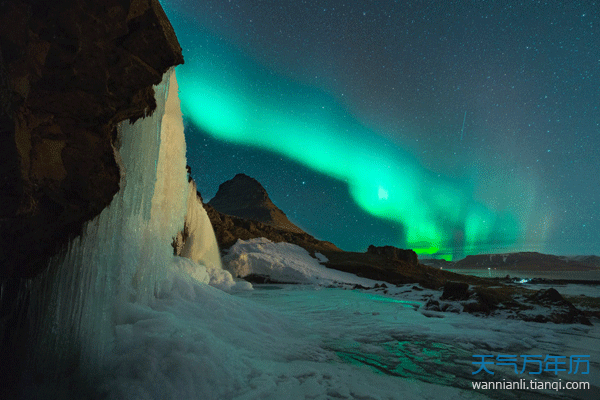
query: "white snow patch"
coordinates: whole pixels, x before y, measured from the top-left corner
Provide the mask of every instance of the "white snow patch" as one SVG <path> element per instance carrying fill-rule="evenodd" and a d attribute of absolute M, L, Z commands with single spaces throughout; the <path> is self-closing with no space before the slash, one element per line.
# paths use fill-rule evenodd
<path fill-rule="evenodd" d="M 224 268 L 237 277 L 245 277 L 252 274 L 266 276 L 275 281 L 289 283 L 316 284 L 326 285 L 335 283 L 358 284 L 369 287 L 381 282 L 359 277 L 349 273 L 327 268 L 314 258 L 304 248 L 288 243 L 274 243 L 265 238 L 258 238 L 245 241 L 240 239 L 229 250 L 227 255 L 223 257 Z"/>
<path fill-rule="evenodd" d="M 315 253 L 315 257 L 318 259 L 320 263 L 325 263 L 329 261 L 327 257 L 324 255 L 320 253 Z"/>

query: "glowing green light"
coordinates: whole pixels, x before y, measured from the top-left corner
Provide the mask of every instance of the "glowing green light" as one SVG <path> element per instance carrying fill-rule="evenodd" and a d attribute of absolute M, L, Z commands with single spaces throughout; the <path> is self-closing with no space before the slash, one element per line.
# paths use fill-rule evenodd
<path fill-rule="evenodd" d="M 387 200 L 388 198 L 388 191 L 384 189 L 384 188 L 380 186 L 378 190 L 378 196 L 380 200 Z"/>
<path fill-rule="evenodd" d="M 439 248 L 437 247 L 431 247 L 427 248 L 413 248 L 413 251 L 418 254 L 427 254 L 429 255 L 437 253 L 439 250 Z"/>
<path fill-rule="evenodd" d="M 503 222 L 503 237 L 497 237 L 494 230 L 497 226 L 495 213 L 472 199 L 469 189 L 433 175 L 420 165 L 419 161 L 360 123 L 328 94 L 321 90 L 278 75 L 262 67 L 233 47 L 199 29 L 194 32 L 193 40 L 185 43 L 191 35 L 179 35 L 178 22 L 181 17 L 172 19 L 186 52 L 186 63 L 177 69 L 182 107 L 185 115 L 212 136 L 231 142 L 250 145 L 277 152 L 329 176 L 348 182 L 351 195 L 362 208 L 373 215 L 402 224 L 405 237 L 399 238 L 400 245 L 414 248 L 418 254 L 435 254 L 442 249 L 446 249 L 439 257 L 452 258 L 448 250 L 457 247 L 477 248 L 481 244 L 507 237 L 514 241 L 519 236 L 516 227 Z M 464 232 L 464 238 L 457 242 L 454 231 Z"/>

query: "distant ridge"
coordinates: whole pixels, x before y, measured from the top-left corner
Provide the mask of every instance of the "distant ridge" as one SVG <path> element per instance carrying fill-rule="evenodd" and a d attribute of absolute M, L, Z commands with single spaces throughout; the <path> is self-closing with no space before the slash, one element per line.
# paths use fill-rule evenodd
<path fill-rule="evenodd" d="M 215 197 L 207 203 L 216 210 L 228 215 L 260 222 L 267 225 L 293 232 L 300 233 L 306 233 L 290 221 L 282 210 L 281 210 L 272 202 L 263 186 L 255 179 L 241 173 L 236 175 L 233 179 L 227 181 L 220 185 Z"/>
<path fill-rule="evenodd" d="M 573 262 L 573 261 L 600 269 L 600 257 L 598 256 L 593 255 L 590 255 L 586 256 L 562 256 L 561 258 L 569 262 Z"/>
<path fill-rule="evenodd" d="M 598 269 L 597 261 L 597 257 L 593 256 L 570 257 L 558 256 L 533 252 L 519 252 L 515 253 L 493 254 L 471 255 L 454 263 L 451 268 L 462 269 L 482 269 L 493 268 L 505 270 L 540 271 L 585 271 Z"/>

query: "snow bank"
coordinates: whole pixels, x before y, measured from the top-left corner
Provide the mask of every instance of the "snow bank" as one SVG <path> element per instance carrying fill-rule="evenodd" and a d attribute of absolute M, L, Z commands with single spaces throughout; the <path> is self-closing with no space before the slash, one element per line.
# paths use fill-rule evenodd
<path fill-rule="evenodd" d="M 369 287 L 374 286 L 378 281 L 358 277 L 352 274 L 328 268 L 321 264 L 321 260 L 327 260 L 324 256 L 320 255 L 319 259 L 314 259 L 304 248 L 288 243 L 274 243 L 265 238 L 257 238 L 245 241 L 240 239 L 229 250 L 227 255 L 223 257 L 224 268 L 237 277 L 245 277 L 252 274 L 269 277 L 273 281 L 289 283 L 315 284 L 326 285 L 337 283 L 358 284 Z"/>

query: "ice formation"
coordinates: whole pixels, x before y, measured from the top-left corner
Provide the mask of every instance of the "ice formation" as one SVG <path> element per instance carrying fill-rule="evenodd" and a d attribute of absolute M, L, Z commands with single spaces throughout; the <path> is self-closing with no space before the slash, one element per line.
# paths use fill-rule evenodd
<path fill-rule="evenodd" d="M 197 189 L 194 181 L 190 181 L 189 186 L 187 203 L 186 228 L 188 235 L 180 255 L 212 268 L 221 268 L 221 261 L 217 242 L 208 216 L 200 200 L 197 195 Z"/>
<path fill-rule="evenodd" d="M 178 96 L 178 88 L 174 71 L 166 73 L 161 84 L 155 87 L 157 106 L 153 114 L 134 123 L 124 122 L 119 126 L 119 143 L 115 153 L 121 165 L 120 189 L 109 206 L 85 226 L 82 235 L 71 242 L 66 252 L 52 260 L 46 273 L 32 282 L 30 318 L 33 322 L 32 355 L 28 369 L 34 377 L 38 370 L 50 381 L 56 377 L 48 376 L 48 371 L 55 371 L 57 378 L 71 376 L 74 369 L 80 376 L 90 376 L 103 365 L 104 357 L 113 346 L 115 326 L 127 318 L 124 311 L 128 303 L 150 304 L 169 283 L 178 267 L 192 263 L 173 256 L 172 240 L 183 227 L 190 187 L 187 179 L 184 132 Z M 214 246 L 197 250 L 203 236 L 210 230 L 214 242 L 214 234 L 209 222 L 195 238 L 186 251 L 201 261 L 209 261 L 214 268 L 220 268 L 218 249 Z"/>
<path fill-rule="evenodd" d="M 197 280 L 227 291 L 232 290 L 246 290 L 252 287 L 248 282 L 234 280 L 230 272 L 223 270 L 218 245 L 210 220 L 198 196 L 195 182 L 191 180 L 188 187 L 187 210 L 185 221 L 185 231 L 187 235 L 180 253 L 182 257 L 194 261 L 178 260 L 184 271 Z"/>

